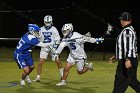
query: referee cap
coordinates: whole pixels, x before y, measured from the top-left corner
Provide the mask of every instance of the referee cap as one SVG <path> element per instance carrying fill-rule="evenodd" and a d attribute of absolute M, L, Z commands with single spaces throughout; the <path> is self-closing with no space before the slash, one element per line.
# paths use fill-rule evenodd
<path fill-rule="evenodd" d="M 132 18 L 130 13 L 126 12 L 122 12 L 121 16 L 118 18 L 121 20 L 127 21 L 131 21 Z"/>

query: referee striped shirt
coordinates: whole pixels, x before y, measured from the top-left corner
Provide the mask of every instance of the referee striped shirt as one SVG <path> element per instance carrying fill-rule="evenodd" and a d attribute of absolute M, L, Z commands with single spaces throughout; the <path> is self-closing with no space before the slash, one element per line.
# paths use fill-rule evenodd
<path fill-rule="evenodd" d="M 136 58 L 137 48 L 137 39 L 136 32 L 135 32 L 133 27 L 130 25 L 126 25 L 128 26 L 125 26 L 117 38 L 116 43 L 116 58 L 119 60 L 129 58 Z"/>

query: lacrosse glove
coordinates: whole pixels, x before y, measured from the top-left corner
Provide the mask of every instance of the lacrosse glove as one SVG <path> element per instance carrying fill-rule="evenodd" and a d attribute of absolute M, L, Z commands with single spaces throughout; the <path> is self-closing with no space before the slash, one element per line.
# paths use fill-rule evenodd
<path fill-rule="evenodd" d="M 103 43 L 104 39 L 105 38 L 100 37 L 102 38 L 95 38 L 95 40 L 96 44 Z"/>

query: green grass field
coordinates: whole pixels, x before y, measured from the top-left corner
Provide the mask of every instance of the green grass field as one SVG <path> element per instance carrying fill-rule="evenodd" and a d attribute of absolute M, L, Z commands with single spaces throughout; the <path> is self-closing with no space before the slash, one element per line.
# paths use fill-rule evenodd
<path fill-rule="evenodd" d="M 63 86 L 59 87 L 54 85 L 59 82 L 59 75 L 57 67 L 55 63 L 50 61 L 51 62 L 46 62 L 43 67 L 43 69 L 41 77 L 41 81 L 40 83 L 36 82 L 34 82 L 31 84 L 30 85 L 26 83 L 27 85 L 24 87 L 23 87 L 19 85 L 19 81 L 21 76 L 22 70 L 19 70 L 16 63 L 14 62 L 0 62 L 0 93 L 111 93 L 113 88 L 114 76 L 116 68 L 117 62 L 113 64 L 108 64 L 108 62 L 107 61 L 103 62 L 99 61 L 94 61 L 94 70 L 93 72 L 89 71 L 86 73 L 82 75 L 78 75 L 76 71 L 76 66 L 73 67 L 70 72 L 67 81 L 67 86 Z M 35 79 L 36 73 L 36 69 L 30 74 L 31 79 Z M 135 93 L 135 91 L 133 91 L 129 86 L 126 93 Z M 140 81 L 140 74 L 138 73 L 138 78 Z M 139 73 L 140 71 L 140 70 L 138 67 L 138 71 Z M 10 84 L 16 84 L 15 86 L 13 85 L 13 86 Z M 37 62 L 35 62 L 35 65 L 37 65 Z M 65 63 L 66 62 L 63 62 L 63 66 Z"/>

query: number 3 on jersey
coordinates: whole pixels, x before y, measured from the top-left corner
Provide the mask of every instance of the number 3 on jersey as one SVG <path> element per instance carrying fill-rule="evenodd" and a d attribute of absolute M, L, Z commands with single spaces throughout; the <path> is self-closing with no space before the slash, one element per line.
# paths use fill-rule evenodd
<path fill-rule="evenodd" d="M 70 43 L 70 46 L 73 51 L 74 49 L 75 51 L 76 47 L 75 43 Z"/>

